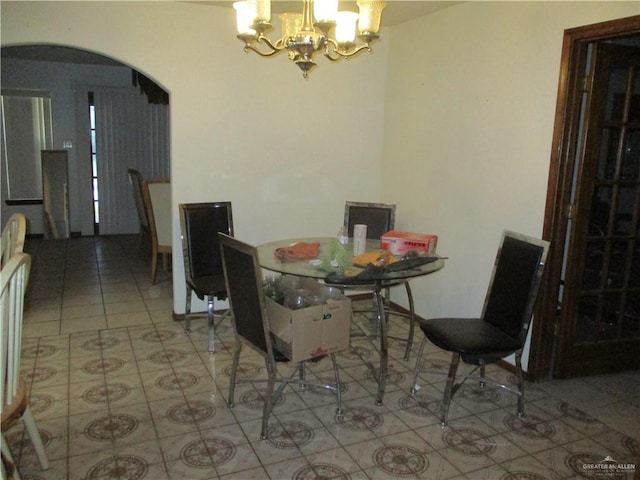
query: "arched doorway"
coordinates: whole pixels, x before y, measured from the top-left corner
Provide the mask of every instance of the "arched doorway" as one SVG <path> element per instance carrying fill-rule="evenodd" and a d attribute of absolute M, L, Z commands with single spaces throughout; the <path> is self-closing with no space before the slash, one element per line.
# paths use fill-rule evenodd
<path fill-rule="evenodd" d="M 169 95 L 161 86 L 140 72 L 114 59 L 80 49 L 51 45 L 2 47 L 3 76 L 1 88 L 24 92 L 47 92 L 51 104 L 50 113 L 53 141 L 47 148 L 67 151 L 69 171 L 68 199 L 70 214 L 70 233 L 78 235 L 132 233 L 139 226 L 132 197 L 128 190 L 127 169 L 134 168 L 142 173 L 145 178 L 170 177 L 169 146 Z M 27 213 L 33 217 L 31 222 L 34 233 L 40 233 L 37 207 L 30 206 Z M 93 114 L 99 115 L 101 121 L 96 125 L 94 120 Z"/>

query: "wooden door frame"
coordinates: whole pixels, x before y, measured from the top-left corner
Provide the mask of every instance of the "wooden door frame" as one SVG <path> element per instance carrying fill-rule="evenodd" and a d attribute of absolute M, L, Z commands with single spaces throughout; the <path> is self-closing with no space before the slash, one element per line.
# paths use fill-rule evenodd
<path fill-rule="evenodd" d="M 565 30 L 563 41 L 558 91 L 552 145 L 543 231 L 543 238 L 552 242 L 545 271 L 545 278 L 541 292 L 541 300 L 537 309 L 533 326 L 527 376 L 531 380 L 540 380 L 552 375 L 557 329 L 557 312 L 568 219 L 570 214 L 571 191 L 575 164 L 575 157 L 580 118 L 580 102 L 583 88 L 582 81 L 588 44 L 599 41 L 629 36 L 640 35 L 640 15 Z"/>

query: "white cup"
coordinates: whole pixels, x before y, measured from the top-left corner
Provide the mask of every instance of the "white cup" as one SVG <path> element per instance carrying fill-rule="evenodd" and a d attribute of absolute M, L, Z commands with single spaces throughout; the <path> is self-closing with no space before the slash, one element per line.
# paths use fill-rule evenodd
<path fill-rule="evenodd" d="M 353 231 L 353 255 L 356 256 L 365 253 L 366 246 L 367 230 L 367 225 L 361 224 L 355 224 Z"/>

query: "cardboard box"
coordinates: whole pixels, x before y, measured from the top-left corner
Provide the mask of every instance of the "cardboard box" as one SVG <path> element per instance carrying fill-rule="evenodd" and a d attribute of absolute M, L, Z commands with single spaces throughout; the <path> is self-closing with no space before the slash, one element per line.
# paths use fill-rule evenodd
<path fill-rule="evenodd" d="M 276 348 L 292 361 L 297 362 L 349 349 L 350 345 L 351 300 L 344 296 L 328 299 L 327 303 L 294 310 L 288 308 L 275 302 L 270 298 L 265 298 L 267 316 L 269 321 L 271 334 Z M 323 287 L 314 281 L 319 288 Z"/>
<path fill-rule="evenodd" d="M 391 231 L 384 234 L 381 238 L 381 248 L 388 251 L 394 255 L 402 256 L 413 250 L 425 253 L 435 253 L 436 250 L 438 237 L 436 235 L 394 231 Z"/>

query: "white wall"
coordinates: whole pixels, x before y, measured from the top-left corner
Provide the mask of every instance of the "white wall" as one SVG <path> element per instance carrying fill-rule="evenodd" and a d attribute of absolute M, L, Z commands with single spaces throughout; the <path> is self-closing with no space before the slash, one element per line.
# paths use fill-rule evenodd
<path fill-rule="evenodd" d="M 60 44 L 104 54 L 136 68 L 163 86 L 171 95 L 171 161 L 175 246 L 179 246 L 178 202 L 232 200 L 236 237 L 254 243 L 290 236 L 334 234 L 341 223 L 345 200 L 377 200 L 380 192 L 382 137 L 388 42 L 378 42 L 374 53 L 333 65 L 322 57 L 306 82 L 295 65 L 285 57 L 266 59 L 243 53 L 241 44 L 235 37 L 234 9 L 184 2 L 2 2 L 1 37 L 2 46 L 39 43 Z M 174 291 L 176 312 L 184 312 L 183 268 L 180 248 L 174 248 Z"/>
<path fill-rule="evenodd" d="M 392 29 L 385 123 L 382 198 L 398 204 L 397 223 L 399 228 L 439 235 L 438 253 L 450 257 L 442 271 L 412 283 L 416 292 L 416 308 L 421 316 L 477 316 L 481 310 L 501 232 L 505 228 L 536 236 L 542 232 L 563 33 L 567 29 L 640 13 L 640 2 L 466 2 Z M 400 291 L 393 299 L 402 302 Z"/>

